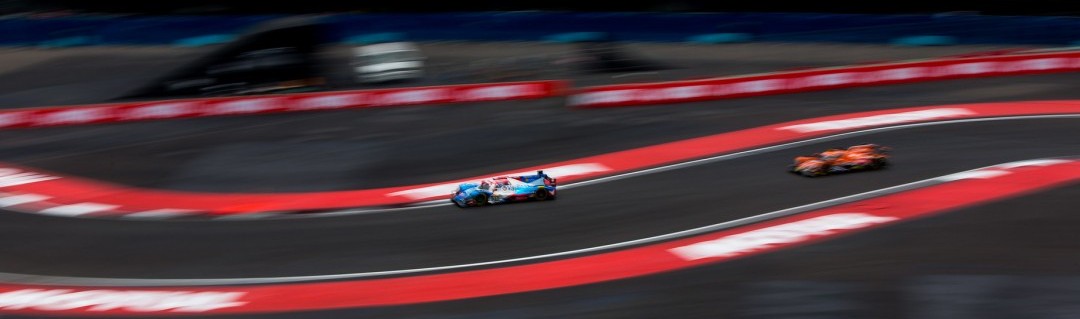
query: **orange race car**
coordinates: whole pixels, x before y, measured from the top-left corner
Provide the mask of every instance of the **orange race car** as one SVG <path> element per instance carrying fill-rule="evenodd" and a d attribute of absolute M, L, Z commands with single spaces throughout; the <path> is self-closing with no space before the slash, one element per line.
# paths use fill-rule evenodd
<path fill-rule="evenodd" d="M 793 164 L 789 168 L 789 172 L 810 177 L 847 172 L 880 169 L 888 165 L 888 154 L 889 148 L 874 144 L 863 144 L 849 147 L 845 149 L 839 148 L 834 148 L 815 154 L 796 157 Z"/>

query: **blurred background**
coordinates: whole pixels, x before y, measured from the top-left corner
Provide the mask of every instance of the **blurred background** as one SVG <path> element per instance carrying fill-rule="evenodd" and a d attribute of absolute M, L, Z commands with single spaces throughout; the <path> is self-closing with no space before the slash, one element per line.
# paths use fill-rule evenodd
<path fill-rule="evenodd" d="M 0 92 L 0 105 L 29 106 L 86 103 L 153 95 L 198 96 L 264 93 L 280 90 L 292 92 L 339 88 L 363 88 L 571 78 L 584 85 L 698 78 L 776 70 L 725 61 L 716 55 L 759 56 L 791 69 L 970 53 L 1074 45 L 1080 37 L 1077 19 L 1068 16 L 1077 4 L 1067 1 L 987 1 L 969 5 L 928 2 L 906 2 L 887 6 L 853 1 L 789 4 L 777 9 L 770 4 L 693 1 L 671 2 L 645 2 L 613 6 L 562 2 L 515 4 L 474 1 L 420 5 L 407 2 L 333 2 L 177 1 L 133 3 L 117 1 L 3 1 L 0 6 L 6 15 L 0 23 L 0 40 L 10 61 L 56 56 L 58 60 L 42 67 L 111 69 L 109 50 L 132 57 L 121 62 L 141 67 L 115 70 L 136 78 L 71 82 L 47 99 L 38 97 L 50 89 L 37 83 L 26 89 L 14 87 Z M 757 47 L 795 43 L 846 44 L 855 51 L 833 50 L 844 58 L 821 55 L 796 59 L 771 58 L 788 50 Z M 880 50 L 873 45 L 918 47 L 922 49 Z M 371 44 L 416 42 L 404 46 L 371 46 Z M 24 70 L 30 77 L 49 72 Z M 85 91 L 89 95 L 69 94 L 70 90 Z M 712 49 L 692 45 L 724 45 Z M 12 52 L 18 49 L 35 49 L 28 53 Z M 514 45 L 497 44 L 506 41 L 521 42 Z M 882 52 L 857 53 L 863 49 Z"/>
<path fill-rule="evenodd" d="M 294 2 L 269 3 L 250 0 L 230 0 L 218 1 L 200 0 L 134 3 L 112 0 L 89 2 L 70 0 L 6 0 L 4 5 L 12 10 L 72 10 L 88 12 L 109 12 L 165 14 L 192 13 L 265 13 L 418 12 L 503 11 L 534 10 L 622 12 L 627 11 L 679 12 L 807 12 L 921 14 L 954 11 L 970 11 L 993 15 L 1069 15 L 1078 13 L 1078 6 L 1074 1 L 1060 0 L 1041 0 L 1030 2 L 1007 0 L 992 0 L 975 3 L 948 3 L 936 1 L 910 1 L 883 3 L 843 0 L 838 1 L 785 3 L 782 9 L 771 3 L 698 1 L 641 1 L 630 3 L 584 3 L 572 1 L 547 1 L 540 3 L 510 3 L 503 1 L 457 1 L 453 3 L 391 2 L 361 1 L 343 3 L 334 1 Z"/>
<path fill-rule="evenodd" d="M 941 1 L 870 2 L 644 1 L 613 3 L 582 1 L 318 1 L 181 0 L 155 1 L 0 0 L 0 109 L 87 104 L 539 80 L 570 80 L 572 87 L 683 80 L 911 60 L 1004 55 L 1023 52 L 1070 51 L 1080 43 L 1080 2 L 1059 0 L 953 2 Z M 241 192 L 327 191 L 436 182 L 803 118 L 890 108 L 956 103 L 1080 98 L 1080 76 L 1068 73 L 982 79 L 603 111 L 571 109 L 563 98 L 379 110 L 364 110 L 0 131 L 0 161 L 130 185 L 188 191 Z M 452 208 L 402 217 L 353 216 L 334 221 L 156 227 L 153 223 L 60 221 L 15 217 L 0 230 L 1 272 L 103 277 L 136 276 L 303 275 L 371 271 L 402 265 L 421 267 L 572 249 L 579 243 L 600 244 L 680 230 L 1030 156 L 1063 156 L 1080 154 L 1078 124 L 1062 121 L 1041 125 L 966 126 L 958 130 L 923 130 L 881 138 L 924 156 L 897 155 L 913 163 L 879 175 L 812 182 L 781 176 L 754 177 L 760 167 L 784 167 L 793 151 L 691 174 L 657 177 L 593 195 L 603 200 L 561 199 L 559 205 L 525 205 L 463 216 Z M 829 242 L 688 270 L 572 288 L 450 302 L 284 315 L 280 317 L 369 318 L 1079 318 L 1080 310 L 1080 238 L 1075 230 L 1078 186 L 1072 186 Z M 402 239 L 409 247 L 398 250 L 386 242 Z M 23 236 L 47 236 L 51 228 L 55 239 L 38 241 Z M 716 190 L 715 194 L 684 195 L 702 188 Z M 956 146 L 962 155 L 939 156 Z M 808 153 L 832 144 L 799 148 Z"/>

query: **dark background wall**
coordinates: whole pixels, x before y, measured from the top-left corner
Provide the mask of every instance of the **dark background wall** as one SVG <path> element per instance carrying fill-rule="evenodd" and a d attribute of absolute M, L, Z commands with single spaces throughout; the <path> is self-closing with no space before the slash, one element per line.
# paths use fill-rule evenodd
<path fill-rule="evenodd" d="M 354 1 L 319 0 L 297 1 L 235 0 L 169 0 L 147 1 L 115 0 L 0 0 L 0 7 L 7 11 L 32 10 L 55 10 L 68 9 L 82 11 L 139 13 L 306 13 L 329 12 L 390 12 L 395 11 L 418 12 L 460 11 L 555 10 L 594 11 L 648 11 L 763 12 L 826 12 L 849 13 L 928 13 L 962 11 L 991 15 L 1080 15 L 1080 1 L 1070 0 L 991 0 L 963 2 L 941 1 L 858 1 L 850 0 L 828 1 L 757 1 L 677 0 L 669 1 L 647 0 L 628 2 L 557 0 L 522 1 L 488 0 L 424 1 L 415 0 L 381 1 L 360 0 Z"/>

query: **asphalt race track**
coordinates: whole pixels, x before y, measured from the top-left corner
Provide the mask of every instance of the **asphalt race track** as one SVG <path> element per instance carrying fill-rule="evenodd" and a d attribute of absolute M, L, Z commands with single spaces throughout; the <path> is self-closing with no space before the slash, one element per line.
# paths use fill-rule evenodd
<path fill-rule="evenodd" d="M 1080 239 L 1073 227 L 1080 222 L 1074 209 L 1080 186 L 1074 185 L 1021 198 L 956 211 L 939 216 L 804 247 L 677 272 L 587 286 L 469 300 L 418 305 L 265 316 L 259 318 L 299 318 L 306 316 L 373 318 L 804 318 L 1058 318 L 1075 311 L 1074 301 L 1080 294 L 1076 265 L 1080 260 L 1071 244 Z"/>
<path fill-rule="evenodd" d="M 215 221 L 149 221 L 74 219 L 14 213 L 0 215 L 0 272 L 54 276 L 133 278 L 236 278 L 343 274 L 455 265 L 555 253 L 665 234 L 1010 161 L 1080 155 L 1080 118 L 1042 118 L 931 125 L 842 138 L 561 191 L 557 201 L 462 209 L 446 206 L 322 218 Z M 1057 74 L 936 82 L 660 106 L 585 110 L 568 109 L 557 99 L 243 117 L 231 117 L 0 132 L 0 161 L 143 187 L 225 192 L 338 190 L 413 184 L 453 179 L 792 120 L 870 110 L 974 102 L 1077 99 L 1079 74 Z M 659 275 L 555 290 L 418 305 L 259 316 L 273 318 L 866 318 L 1048 318 L 1077 309 L 1066 301 L 1080 296 L 1080 280 L 1076 206 L 1080 185 L 1073 185 L 780 252 Z M 809 179 L 783 171 L 794 155 L 867 142 L 893 146 L 893 166 L 885 170 Z"/>
<path fill-rule="evenodd" d="M 230 222 L 165 222 L 95 221 L 47 218 L 23 215 L 5 215 L 0 231 L 6 239 L 37 243 L 31 246 L 7 245 L 0 247 L 0 256 L 20 256 L 4 262 L 4 272 L 100 277 L 194 278 L 203 277 L 272 277 L 382 271 L 473 263 L 560 252 L 654 236 L 840 197 L 1005 162 L 1075 154 L 1080 147 L 1077 119 L 1046 119 L 958 124 L 899 130 L 832 141 L 606 183 L 565 190 L 558 201 L 497 206 L 466 210 L 448 206 L 365 215 L 297 220 Z M 783 171 L 792 156 L 838 145 L 858 144 L 869 140 L 894 147 L 896 167 L 887 170 L 815 179 L 800 178 Z M 47 223 L 47 227 L 24 227 L 34 223 Z M 266 262 L 287 255 L 285 262 Z"/>
<path fill-rule="evenodd" d="M 1076 74 L 994 78 L 866 88 L 663 106 L 581 110 L 567 109 L 559 99 L 270 115 L 255 117 L 223 117 L 99 126 L 0 131 L 1 161 L 131 185 L 168 189 L 228 192 L 284 192 L 371 188 L 450 180 L 676 140 L 794 120 L 869 110 L 959 103 L 1076 98 L 1074 84 L 1080 77 Z"/>

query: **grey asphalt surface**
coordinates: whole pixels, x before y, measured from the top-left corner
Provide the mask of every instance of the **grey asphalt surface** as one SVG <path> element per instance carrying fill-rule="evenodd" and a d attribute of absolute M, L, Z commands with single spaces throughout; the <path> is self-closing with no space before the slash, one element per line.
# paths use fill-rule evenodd
<path fill-rule="evenodd" d="M 558 201 L 497 206 L 466 210 L 440 207 L 394 213 L 299 220 L 152 222 L 71 219 L 10 213 L 0 217 L 0 272 L 77 276 L 165 278 L 212 278 L 343 273 L 446 265 L 556 252 L 677 231 L 1008 161 L 1080 154 L 1080 128 L 1074 119 L 1042 119 L 929 126 L 843 139 L 563 191 Z M 1078 98 L 1073 85 L 1080 75 L 1061 74 L 957 81 L 844 90 L 653 107 L 593 110 L 568 110 L 555 100 L 192 120 L 0 132 L 0 160 L 141 186 L 213 191 L 295 191 L 387 186 L 444 180 L 790 120 L 875 109 L 968 102 Z M 968 296 L 1000 295 L 1010 287 L 1046 298 L 1046 288 L 1074 297 L 1077 287 L 1058 277 L 1076 281 L 1075 199 L 1080 187 L 1072 186 L 782 252 L 668 274 L 565 289 L 452 302 L 258 317 L 422 318 L 866 318 L 947 318 L 934 303 L 954 302 L 936 286 L 970 281 Z M 895 165 L 887 170 L 814 179 L 799 178 L 782 171 L 793 155 L 868 141 L 894 146 Z M 1053 318 L 1053 313 L 1021 312 L 1034 306 L 982 297 L 987 304 L 966 317 L 995 318 Z M 487 138 L 464 146 L 448 142 L 479 135 Z M 1066 309 L 1051 299 L 1043 309 Z M 544 135 L 520 127 L 544 127 Z"/>
<path fill-rule="evenodd" d="M 1075 301 L 1080 295 L 1080 274 L 1075 267 L 1080 261 L 1075 245 L 1080 238 L 1074 227 L 1080 222 L 1075 207 L 1080 185 L 1075 185 L 973 207 L 824 242 L 738 260 L 652 276 L 570 288 L 466 300 L 415 305 L 260 316 L 234 316 L 226 318 L 302 318 L 306 317 L 454 319 L 465 318 L 731 318 L 748 319 L 771 318 L 899 318 L 942 319 L 969 318 L 1072 318 L 1077 312 Z"/>
<path fill-rule="evenodd" d="M 196 278 L 265 277 L 340 274 L 464 264 L 590 248 L 599 245 L 655 236 L 897 185 L 1010 161 L 1080 154 L 1080 119 L 1046 119 L 954 124 L 857 136 L 672 171 L 564 190 L 556 201 L 499 205 L 495 207 L 465 210 L 448 207 L 291 221 L 202 222 L 168 222 L 90 221 L 22 214 L 0 214 L 0 242 L 34 242 L 30 245 L 0 244 L 0 272 L 7 273 L 93 277 Z M 803 178 L 784 171 L 794 156 L 838 145 L 854 145 L 870 141 L 894 147 L 894 169 L 822 178 Z"/>
<path fill-rule="evenodd" d="M 1052 74 L 875 87 L 660 106 L 585 110 L 567 109 L 560 99 L 285 114 L 248 117 L 225 117 L 96 126 L 0 131 L 0 160 L 62 173 L 145 187 L 197 191 L 232 192 L 284 192 L 353 189 L 405 185 L 465 178 L 642 146 L 806 118 L 871 110 L 956 103 L 1077 98 L 1074 82 L 1080 81 L 1080 74 Z"/>
<path fill-rule="evenodd" d="M 376 214 L 302 220 L 276 220 L 233 222 L 144 222 L 66 219 L 28 215 L 0 215 L 0 242 L 25 241 L 34 245 L 0 245 L 0 269 L 4 272 L 103 277 L 259 277 L 313 275 L 422 268 L 506 259 L 566 251 L 654 236 L 897 185 L 999 163 L 1052 156 L 1080 155 L 1080 126 L 1077 119 L 1045 119 L 959 124 L 901 130 L 836 140 L 693 167 L 566 190 L 554 201 L 465 209 L 449 206 Z M 784 171 L 792 157 L 838 145 L 854 145 L 870 141 L 895 148 L 893 169 L 817 179 L 800 178 Z"/>
<path fill-rule="evenodd" d="M 1075 245 L 1080 239 L 1074 227 L 1080 222 L 1074 208 L 1080 192 L 1080 185 L 1074 185 L 963 209 L 811 245 L 726 262 L 645 277 L 568 288 L 455 301 L 410 305 L 293 313 L 227 316 L 202 316 L 198 318 L 410 318 L 419 319 L 632 318 L 918 318 L 941 319 L 968 318 L 1024 318 L 1047 319 L 1067 318 L 1076 313 L 1075 299 L 1080 297 L 1080 274 L 1075 267 L 1080 261 Z M 32 318 L 27 316 L 5 316 L 5 318 Z"/>

